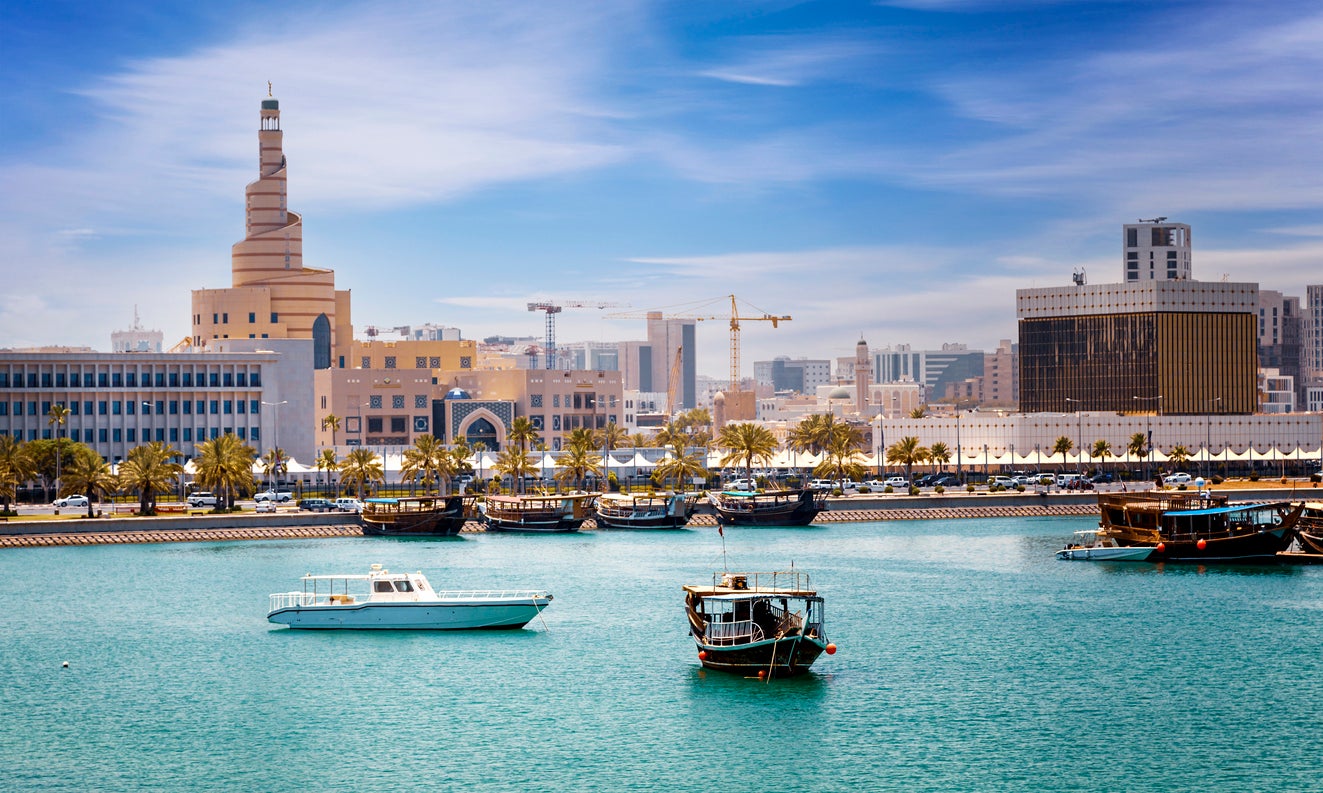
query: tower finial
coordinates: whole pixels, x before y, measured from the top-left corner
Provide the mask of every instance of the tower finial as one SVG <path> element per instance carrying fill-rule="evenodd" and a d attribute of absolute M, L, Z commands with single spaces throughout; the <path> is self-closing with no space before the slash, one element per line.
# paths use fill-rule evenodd
<path fill-rule="evenodd" d="M 271 81 L 268 81 L 268 96 L 271 97 L 273 96 L 272 90 L 273 90 Z"/>

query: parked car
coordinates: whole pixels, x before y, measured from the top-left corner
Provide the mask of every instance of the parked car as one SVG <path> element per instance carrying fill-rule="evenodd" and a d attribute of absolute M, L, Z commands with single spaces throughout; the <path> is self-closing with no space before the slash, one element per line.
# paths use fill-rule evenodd
<path fill-rule="evenodd" d="M 309 498 L 298 501 L 298 510 L 303 511 L 326 512 L 333 510 L 334 506 L 330 500 L 322 498 Z"/>
<path fill-rule="evenodd" d="M 259 513 L 275 513 L 277 510 L 277 506 L 276 502 L 268 500 L 257 502 L 254 510 Z"/>
<path fill-rule="evenodd" d="M 756 483 L 751 483 L 750 480 L 741 478 L 729 481 L 722 488 L 727 490 L 746 491 L 756 489 Z"/>
<path fill-rule="evenodd" d="M 359 499 L 352 497 L 340 497 L 335 500 L 334 509 L 337 511 L 361 513 L 363 508 L 363 504 Z"/>
<path fill-rule="evenodd" d="M 259 503 L 266 501 L 274 501 L 282 503 L 291 501 L 293 494 L 288 491 L 282 491 L 268 490 L 255 494 L 254 500 Z"/>
<path fill-rule="evenodd" d="M 904 476 L 892 476 L 884 480 L 883 486 L 889 486 L 893 488 L 899 488 L 908 489 L 910 485 L 909 481 Z"/>
<path fill-rule="evenodd" d="M 1192 481 L 1192 477 L 1188 473 L 1180 472 L 1167 475 L 1163 479 L 1163 485 L 1173 485 L 1188 484 Z"/>
<path fill-rule="evenodd" d="M 187 496 L 187 502 L 191 508 L 214 507 L 218 504 L 217 498 L 213 493 L 206 491 L 197 491 Z"/>
<path fill-rule="evenodd" d="M 835 484 L 832 480 L 820 479 L 814 479 L 809 482 L 808 488 L 815 490 L 834 490 Z"/>
<path fill-rule="evenodd" d="M 1092 476 L 1090 481 L 1096 484 L 1108 483 L 1112 483 L 1116 481 L 1115 474 L 1105 472 L 1101 472 Z"/>
<path fill-rule="evenodd" d="M 1013 488 L 1016 483 L 1010 476 L 994 475 L 987 478 L 987 483 L 988 487 L 999 486 L 1009 488 Z"/>
<path fill-rule="evenodd" d="M 945 473 L 939 475 L 930 481 L 930 485 L 933 487 L 941 486 L 945 488 L 960 485 L 959 479 L 955 474 Z"/>
<path fill-rule="evenodd" d="M 89 504 L 88 498 L 83 495 L 72 495 L 54 500 L 53 505 L 56 509 L 64 508 L 87 508 Z"/>

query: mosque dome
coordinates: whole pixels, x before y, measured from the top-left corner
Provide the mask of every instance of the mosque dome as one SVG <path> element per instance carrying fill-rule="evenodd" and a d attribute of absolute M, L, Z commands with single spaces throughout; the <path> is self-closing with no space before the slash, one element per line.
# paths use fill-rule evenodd
<path fill-rule="evenodd" d="M 470 394 L 461 388 L 457 387 L 447 391 L 444 397 L 445 400 L 467 400 L 472 398 Z"/>
<path fill-rule="evenodd" d="M 850 391 L 844 387 L 838 387 L 830 392 L 827 397 L 829 399 L 841 399 L 848 400 L 852 398 Z"/>

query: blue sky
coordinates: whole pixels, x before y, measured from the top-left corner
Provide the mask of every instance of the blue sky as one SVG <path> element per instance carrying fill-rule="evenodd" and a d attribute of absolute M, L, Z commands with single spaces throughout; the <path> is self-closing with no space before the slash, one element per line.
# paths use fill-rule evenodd
<path fill-rule="evenodd" d="M 544 315 L 525 311 L 529 300 L 627 303 L 634 310 L 726 312 L 721 296 L 735 293 L 746 311 L 792 315 L 778 328 L 748 322 L 743 333 L 744 375 L 758 358 L 849 356 L 861 335 L 874 347 L 962 342 L 986 350 L 1015 335 L 1014 289 L 1065 284 L 1080 266 L 1094 283 L 1120 280 L 1121 224 L 1160 214 L 1193 225 L 1195 277 L 1249 281 L 1293 295 L 1323 280 L 1323 93 L 1323 8 L 1316 3 L 903 0 L 899 2 L 409 2 L 8 3 L 0 29 L 0 268 L 0 346 L 66 344 L 108 349 L 110 331 L 131 325 L 134 309 L 170 343 L 189 334 L 190 289 L 230 285 L 229 248 L 243 236 L 243 187 L 256 176 L 258 109 L 269 79 L 281 104 L 292 208 L 304 214 L 305 264 L 335 269 L 338 287 L 352 289 L 355 327 L 437 323 L 462 327 L 466 337 L 542 334 Z M 641 339 L 642 323 L 569 308 L 558 319 L 559 341 Z M 728 370 L 725 323 L 699 326 L 699 371 L 720 377 Z"/>

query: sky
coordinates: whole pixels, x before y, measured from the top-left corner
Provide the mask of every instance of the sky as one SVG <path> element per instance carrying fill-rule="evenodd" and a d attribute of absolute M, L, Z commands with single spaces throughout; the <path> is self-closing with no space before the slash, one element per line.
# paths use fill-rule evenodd
<path fill-rule="evenodd" d="M 648 0 L 428 2 L 22 2 L 3 0 L 0 42 L 0 347 L 67 345 L 109 350 L 111 332 L 134 323 L 164 332 L 167 346 L 190 334 L 190 290 L 230 286 L 230 246 L 242 238 L 244 186 L 257 177 L 258 111 L 270 80 L 281 109 L 291 208 L 304 214 L 304 265 L 334 269 L 338 288 L 352 290 L 355 328 L 434 324 L 459 327 L 466 338 L 543 335 L 546 315 L 526 310 L 527 302 L 614 304 L 612 309 L 568 308 L 556 317 L 559 343 L 643 339 L 643 311 L 712 318 L 698 325 L 698 371 L 721 379 L 728 370 L 729 295 L 736 295 L 741 316 L 790 315 L 791 322 L 743 322 L 742 375 L 759 359 L 852 356 L 856 342 L 930 350 L 950 342 L 987 350 L 1016 335 L 1015 289 L 1067 285 L 1078 268 L 1094 283 L 1121 281 L 1122 224 L 1161 215 L 1191 225 L 1196 279 L 1247 281 L 1294 296 L 1323 279 L 1323 7 L 1316 2 L 1070 2 L 1066 0 L 906 0 L 869 2 L 652 2 Z"/>

